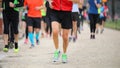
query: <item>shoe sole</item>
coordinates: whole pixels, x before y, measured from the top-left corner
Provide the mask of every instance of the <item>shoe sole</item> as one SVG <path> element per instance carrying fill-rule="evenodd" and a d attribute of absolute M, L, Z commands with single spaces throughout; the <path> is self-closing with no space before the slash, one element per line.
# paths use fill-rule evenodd
<path fill-rule="evenodd" d="M 9 52 L 4 50 L 3 50 L 3 52 Z"/>
<path fill-rule="evenodd" d="M 32 46 L 28 48 L 30 48 L 31 49 L 35 47 L 33 46 Z"/>
<path fill-rule="evenodd" d="M 62 62 L 64 64 L 68 62 Z"/>

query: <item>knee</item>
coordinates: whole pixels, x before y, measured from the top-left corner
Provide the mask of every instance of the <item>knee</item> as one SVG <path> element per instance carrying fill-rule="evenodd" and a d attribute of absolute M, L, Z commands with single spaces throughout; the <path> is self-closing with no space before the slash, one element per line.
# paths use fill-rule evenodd
<path fill-rule="evenodd" d="M 19 33 L 18 29 L 15 29 L 14 32 L 14 34 L 18 34 Z"/>
<path fill-rule="evenodd" d="M 33 27 L 29 26 L 28 28 L 28 32 L 33 32 Z"/>
<path fill-rule="evenodd" d="M 4 28 L 4 34 L 9 34 L 9 29 Z"/>
<path fill-rule="evenodd" d="M 59 33 L 59 29 L 57 28 L 54 28 L 52 29 L 53 35 L 55 34 L 58 34 Z"/>
<path fill-rule="evenodd" d="M 63 34 L 62 36 L 64 41 L 67 41 L 68 39 L 68 35 L 67 34 Z"/>
<path fill-rule="evenodd" d="M 51 31 L 53 32 L 53 35 L 58 35 L 58 30 L 53 29 L 55 30 Z"/>

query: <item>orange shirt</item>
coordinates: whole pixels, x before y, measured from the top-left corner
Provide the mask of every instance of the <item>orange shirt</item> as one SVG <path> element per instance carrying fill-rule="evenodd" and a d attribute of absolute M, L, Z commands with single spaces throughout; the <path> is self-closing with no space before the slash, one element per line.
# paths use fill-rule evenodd
<path fill-rule="evenodd" d="M 36 7 L 39 7 L 43 5 L 43 0 L 25 0 L 24 2 L 24 6 L 27 6 L 28 8 L 28 16 L 31 17 L 42 17 L 41 12 L 40 10 L 36 10 Z"/>

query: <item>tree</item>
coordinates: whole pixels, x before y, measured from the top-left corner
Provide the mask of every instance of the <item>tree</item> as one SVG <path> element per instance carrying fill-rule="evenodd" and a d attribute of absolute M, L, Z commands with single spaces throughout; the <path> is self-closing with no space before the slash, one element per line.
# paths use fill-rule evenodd
<path fill-rule="evenodd" d="M 112 0 L 112 6 L 111 4 L 112 10 L 112 21 L 114 21 L 115 13 L 115 0 Z"/>

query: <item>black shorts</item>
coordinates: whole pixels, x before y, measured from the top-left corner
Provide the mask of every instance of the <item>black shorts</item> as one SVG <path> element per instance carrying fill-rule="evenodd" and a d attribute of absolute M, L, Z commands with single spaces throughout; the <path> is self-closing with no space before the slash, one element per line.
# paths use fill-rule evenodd
<path fill-rule="evenodd" d="M 96 22 L 100 25 L 102 25 L 102 19 L 104 18 L 99 18 L 98 22 Z"/>
<path fill-rule="evenodd" d="M 36 18 L 28 17 L 27 20 L 27 25 L 29 26 L 33 26 L 35 28 L 41 28 L 41 18 Z"/>
<path fill-rule="evenodd" d="M 42 19 L 41 20 L 45 22 L 43 23 L 47 23 L 46 20 L 46 16 L 42 16 Z"/>
<path fill-rule="evenodd" d="M 72 22 L 71 11 L 61 11 L 53 10 L 53 8 L 50 14 L 51 22 L 56 21 L 60 23 L 62 28 L 65 29 L 71 29 L 72 27 Z"/>
<path fill-rule="evenodd" d="M 79 16 L 78 12 L 72 12 L 72 21 L 77 21 L 77 24 L 79 20 Z"/>
<path fill-rule="evenodd" d="M 102 21 L 106 21 L 106 18 L 104 17 L 100 18 L 99 17 L 99 21 L 98 24 L 102 25 Z"/>
<path fill-rule="evenodd" d="M 103 17 L 103 21 L 105 22 L 106 21 L 106 17 Z"/>

